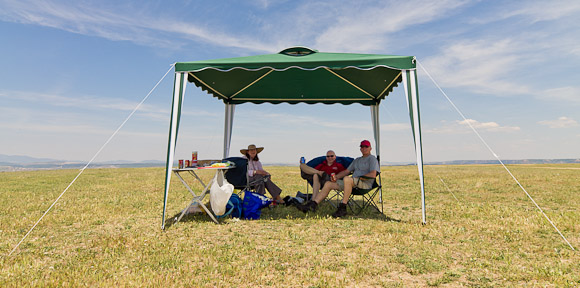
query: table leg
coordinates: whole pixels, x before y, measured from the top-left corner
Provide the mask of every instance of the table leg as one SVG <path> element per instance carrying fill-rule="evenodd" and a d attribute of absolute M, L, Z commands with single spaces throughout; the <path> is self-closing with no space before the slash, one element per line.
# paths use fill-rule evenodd
<path fill-rule="evenodd" d="M 187 183 L 176 170 L 175 173 L 178 178 L 191 194 L 194 196 L 191 202 L 182 212 L 178 218 L 174 223 L 174 224 L 180 221 L 187 212 L 190 207 L 197 203 L 201 206 L 215 223 L 219 224 L 219 223 L 213 214 L 206 206 L 202 201 L 205 197 L 209 190 L 211 182 L 206 185 L 203 190 L 199 196 L 195 194 L 195 193 Z M 197 179 L 203 185 L 203 181 L 192 171 L 190 171 Z"/>

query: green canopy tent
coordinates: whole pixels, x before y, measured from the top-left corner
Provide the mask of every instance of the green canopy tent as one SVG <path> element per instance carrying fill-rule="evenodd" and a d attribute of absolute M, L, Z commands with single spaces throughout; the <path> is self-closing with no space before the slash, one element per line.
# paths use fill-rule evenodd
<path fill-rule="evenodd" d="M 422 152 L 418 90 L 415 57 L 411 56 L 378 55 L 370 54 L 325 53 L 303 47 L 293 47 L 274 54 L 190 62 L 175 63 L 175 79 L 167 155 L 162 226 L 163 230 L 165 226 L 166 208 L 179 125 L 182 102 L 185 93 L 186 81 L 192 82 L 206 92 L 224 102 L 225 106 L 225 115 L 223 157 L 228 157 L 230 146 L 235 105 L 246 103 L 286 103 L 295 104 L 299 103 L 348 104 L 358 103 L 370 107 L 375 141 L 376 156 L 380 160 L 379 103 L 402 81 L 404 85 L 413 134 L 421 187 L 422 222 L 426 224 Z"/>

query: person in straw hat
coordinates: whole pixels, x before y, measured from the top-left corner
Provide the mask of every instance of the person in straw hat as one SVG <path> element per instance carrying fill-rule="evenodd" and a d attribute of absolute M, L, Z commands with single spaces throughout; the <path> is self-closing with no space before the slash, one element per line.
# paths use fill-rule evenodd
<path fill-rule="evenodd" d="M 260 184 L 255 187 L 257 193 L 261 194 L 265 194 L 265 190 L 267 190 L 277 204 L 285 202 L 282 200 L 280 195 L 282 190 L 274 183 L 270 180 L 271 176 L 268 172 L 264 170 L 258 156 L 258 154 L 265 148 L 261 147 L 257 147 L 253 144 L 250 144 L 247 149 L 241 149 L 240 151 L 248 160 L 248 169 L 247 171 L 249 179 L 251 182 L 265 178 L 265 181 L 259 181 Z"/>

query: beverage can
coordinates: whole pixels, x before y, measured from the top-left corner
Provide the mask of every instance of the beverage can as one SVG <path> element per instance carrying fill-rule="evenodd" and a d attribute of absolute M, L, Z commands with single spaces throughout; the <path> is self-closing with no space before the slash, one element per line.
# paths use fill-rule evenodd
<path fill-rule="evenodd" d="M 185 160 L 185 165 L 186 169 L 188 167 L 190 167 L 190 160 Z"/>
<path fill-rule="evenodd" d="M 182 158 L 180 161 L 179 159 L 179 164 L 178 168 L 181 169 L 185 168 L 184 167 L 184 161 Z"/>
<path fill-rule="evenodd" d="M 337 174 L 333 173 L 331 175 L 331 180 L 332 182 L 336 182 L 336 175 Z"/>
<path fill-rule="evenodd" d="M 300 159 L 300 163 L 303 164 L 305 163 L 305 157 L 301 157 Z"/>
<path fill-rule="evenodd" d="M 198 153 L 197 151 L 193 151 L 192 154 L 191 166 L 197 166 L 198 160 Z"/>

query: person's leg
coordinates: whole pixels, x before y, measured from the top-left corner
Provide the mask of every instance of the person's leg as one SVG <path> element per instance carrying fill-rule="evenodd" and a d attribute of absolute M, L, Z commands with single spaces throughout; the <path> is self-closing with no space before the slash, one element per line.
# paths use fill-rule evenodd
<path fill-rule="evenodd" d="M 327 181 L 322 189 L 313 200 L 315 202 L 318 204 L 319 204 L 327 197 L 331 190 L 339 190 L 340 188 L 340 186 L 335 182 Z"/>
<path fill-rule="evenodd" d="M 285 202 L 281 199 L 280 195 L 282 190 L 274 183 L 273 183 L 271 180 L 271 179 L 266 182 L 265 183 L 265 187 L 272 197 L 277 203 L 281 203 Z"/>
<path fill-rule="evenodd" d="M 320 189 L 320 183 L 319 176 L 318 174 L 314 174 L 313 177 L 313 183 L 312 188 L 313 186 L 313 191 L 312 198 L 310 199 L 315 199 L 317 194 L 319 193 Z"/>
<path fill-rule="evenodd" d="M 354 185 L 354 181 L 352 177 L 348 176 L 343 178 L 344 184 L 344 190 L 342 202 L 339 205 L 336 212 L 335 212 L 331 215 L 336 218 L 341 217 L 343 217 L 347 215 L 347 204 L 349 199 L 352 192 L 352 189 Z"/>
<path fill-rule="evenodd" d="M 327 196 L 332 189 L 340 189 L 340 186 L 335 182 L 327 181 L 321 191 L 316 196 L 316 198 L 303 204 L 300 204 L 296 205 L 297 209 L 305 213 L 309 212 L 310 211 L 316 211 L 318 204 L 320 204 Z"/>
<path fill-rule="evenodd" d="M 354 185 L 354 181 L 352 177 L 350 176 L 348 176 L 343 178 L 344 184 L 344 192 L 342 202 L 343 204 L 347 204 L 353 189 Z"/>

